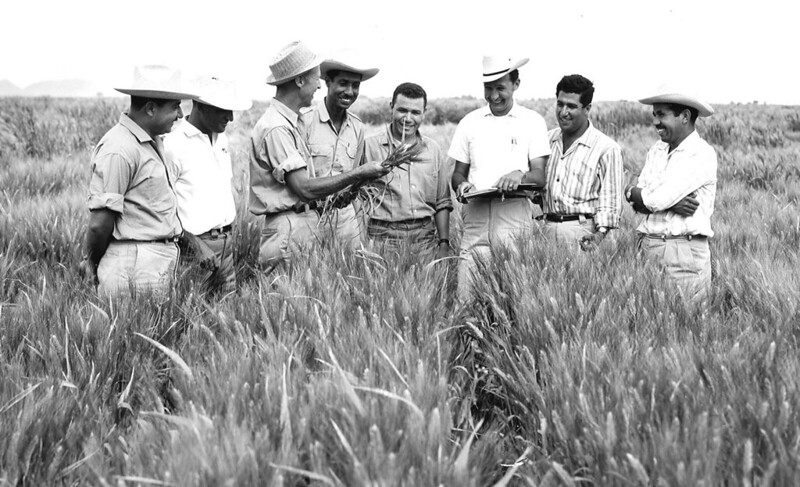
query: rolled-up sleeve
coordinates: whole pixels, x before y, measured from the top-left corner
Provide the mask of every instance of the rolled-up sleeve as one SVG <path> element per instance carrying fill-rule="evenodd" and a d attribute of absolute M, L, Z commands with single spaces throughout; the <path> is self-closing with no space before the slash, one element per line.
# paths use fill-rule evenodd
<path fill-rule="evenodd" d="M 623 181 L 623 162 L 621 150 L 618 145 L 614 145 L 601 156 L 599 162 L 601 170 L 601 183 L 595 218 L 597 225 L 609 228 L 618 228 L 619 221 L 622 205 Z"/>
<path fill-rule="evenodd" d="M 529 161 L 542 157 L 549 157 L 551 150 L 548 132 L 546 124 L 540 116 L 533 119 L 532 125 L 533 131 L 528 149 L 528 157 Z"/>
<path fill-rule="evenodd" d="M 123 210 L 123 196 L 129 186 L 133 171 L 131 163 L 123 156 L 117 153 L 104 155 L 94 158 L 92 166 L 92 173 L 89 190 L 88 207 L 91 210 L 107 209 L 121 214 Z"/>
<path fill-rule="evenodd" d="M 466 164 L 470 164 L 469 140 L 467 135 L 465 126 L 471 121 L 468 119 L 466 120 L 462 120 L 457 126 L 450 145 L 447 155 L 455 160 Z"/>
<path fill-rule="evenodd" d="M 302 168 L 307 167 L 307 163 L 305 159 L 298 149 L 296 143 L 295 138 L 288 127 L 280 126 L 269 131 L 266 135 L 263 142 L 265 145 L 266 155 L 274 177 L 280 184 L 285 184 L 285 177 L 286 173 Z"/>

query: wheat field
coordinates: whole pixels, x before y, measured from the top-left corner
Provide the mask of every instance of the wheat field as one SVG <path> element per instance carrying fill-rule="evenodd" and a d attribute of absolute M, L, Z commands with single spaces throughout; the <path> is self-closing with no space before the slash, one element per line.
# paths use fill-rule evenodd
<path fill-rule="evenodd" d="M 124 110 L 123 100 L 11 99 L 0 99 L 0 485 L 406 485 L 410 486 L 703 485 L 797 485 L 800 481 L 800 211 L 800 116 L 796 107 L 728 104 L 699 126 L 700 134 L 716 147 L 720 164 L 712 249 L 714 277 L 709 301 L 701 308 L 686 307 L 658 271 L 634 253 L 635 215 L 626 207 L 620 228 L 595 253 L 576 256 L 549 243 L 537 230 L 480 265 L 480 287 L 467 306 L 454 304 L 455 259 L 425 262 L 405 253 L 382 255 L 367 249 L 350 254 L 328 240 L 281 272 L 265 276 L 254 266 L 260 226 L 246 211 L 247 137 L 264 104 L 238 115 L 229 130 L 240 206 L 234 237 L 239 292 L 211 300 L 199 295 L 185 269 L 167 303 L 157 304 L 144 293 L 122 301 L 100 299 L 78 273 L 84 231 L 91 147 Z M 593 123 L 621 143 L 628 172 L 635 174 L 656 136 L 646 106 L 628 102 L 595 103 Z M 432 100 L 437 125 L 424 125 L 423 132 L 447 148 L 456 120 L 478 100 Z M 385 100 L 359 101 L 358 110 L 372 124 L 385 120 Z M 554 126 L 554 100 L 524 101 Z"/>

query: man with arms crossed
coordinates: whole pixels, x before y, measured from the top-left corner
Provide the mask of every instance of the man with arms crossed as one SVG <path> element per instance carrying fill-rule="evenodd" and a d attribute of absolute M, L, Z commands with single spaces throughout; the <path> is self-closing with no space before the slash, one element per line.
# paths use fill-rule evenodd
<path fill-rule="evenodd" d="M 625 196 L 636 212 L 646 216 L 637 229 L 637 245 L 646 257 L 660 263 L 685 297 L 691 301 L 702 300 L 710 288 L 711 278 L 710 253 L 708 239 L 712 237 L 711 218 L 714 208 L 717 178 L 717 158 L 715 150 L 696 133 L 695 124 L 698 117 L 706 117 L 713 114 L 713 108 L 701 100 L 684 94 L 670 93 L 642 99 L 641 103 L 653 106 L 653 124 L 661 140 L 649 150 L 645 163 L 637 182 L 626 188 Z"/>
<path fill-rule="evenodd" d="M 375 68 L 359 69 L 335 60 L 325 60 L 320 67 L 321 75 L 327 85 L 327 94 L 323 101 L 310 111 L 303 114 L 302 119 L 306 129 L 306 135 L 313 162 L 309 168 L 312 173 L 310 177 L 323 177 L 341 174 L 352 169 L 355 165 L 357 151 L 364 138 L 365 127 L 362 121 L 349 111 L 350 106 L 357 100 L 361 83 L 375 76 L 379 70 Z M 330 213 L 325 215 L 321 225 L 330 226 L 333 235 L 348 247 L 354 248 L 361 244 L 360 220 L 356 215 L 355 209 L 352 203 L 340 209 L 329 208 Z"/>
<path fill-rule="evenodd" d="M 604 239 L 609 230 L 618 227 L 622 203 L 623 183 L 623 166 L 621 150 L 618 144 L 595 128 L 588 118 L 594 91 L 593 82 L 580 75 L 569 75 L 562 78 L 556 88 L 556 116 L 559 127 L 549 132 L 551 153 L 546 166 L 547 181 L 543 201 L 546 222 L 544 228 L 545 234 L 557 241 L 580 247 L 584 250 L 592 250 Z"/>
<path fill-rule="evenodd" d="M 423 121 L 427 103 L 427 94 L 421 86 L 413 83 L 401 83 L 394 91 L 390 105 L 392 112 L 391 122 L 384 131 L 367 137 L 364 143 L 364 161 L 383 161 L 402 144 L 419 144 L 421 148 L 420 160 L 407 167 L 405 171 L 394 171 L 373 183 L 379 189 L 377 206 L 371 210 L 366 233 L 370 239 L 388 248 L 397 249 L 405 243 L 412 253 L 429 252 L 435 249 L 437 259 L 449 255 L 449 220 L 452 204 L 449 184 L 450 176 L 444 155 L 436 142 L 420 133 L 419 128 Z"/>
<path fill-rule="evenodd" d="M 484 96 L 489 105 L 466 115 L 459 123 L 452 140 L 448 155 L 456 161 L 451 183 L 459 200 L 468 192 L 494 187 L 503 192 L 515 191 L 520 183 L 545 184 L 544 172 L 546 161 L 550 153 L 545 122 L 539 114 L 515 103 L 513 96 L 520 84 L 518 68 L 527 63 L 528 59 L 513 60 L 509 58 L 488 56 L 483 59 Z M 458 274 L 458 295 L 462 300 L 468 296 L 475 255 L 489 256 L 492 245 L 510 243 L 514 235 L 532 228 L 532 204 L 525 194 L 512 194 L 472 198 L 462 209 L 464 226 L 461 244 Z"/>
<path fill-rule="evenodd" d="M 387 163 L 369 162 L 342 174 L 316 178 L 311 175 L 312 158 L 299 115 L 301 108 L 310 106 L 315 92 L 319 87 L 321 58 L 308 49 L 303 43 L 296 41 L 284 47 L 272 61 L 267 83 L 276 86 L 276 96 L 254 127 L 251 137 L 252 150 L 250 164 L 250 213 L 265 216 L 259 250 L 259 264 L 269 271 L 282 262 L 287 263 L 300 252 L 300 248 L 312 244 L 316 238 L 319 216 L 316 211 L 318 200 L 352 185 L 380 177 L 391 171 Z M 401 162 L 414 161 L 414 154 L 405 152 L 394 157 Z"/>
<path fill-rule="evenodd" d="M 130 108 L 97 144 L 92 157 L 88 204 L 90 214 L 86 240 L 86 259 L 81 266 L 97 280 L 100 294 L 114 295 L 127 294 L 131 288 L 152 290 L 160 294 L 167 294 L 175 272 L 179 253 L 176 241 L 183 230 L 178 216 L 176 198 L 164 158 L 163 144 L 160 135 L 170 132 L 174 122 L 182 117 L 181 100 L 196 97 L 182 90 L 180 72 L 161 66 L 143 66 L 135 69 L 131 87 L 115 89 L 131 97 Z"/>
<path fill-rule="evenodd" d="M 178 201 L 178 212 L 183 226 L 182 247 L 188 250 L 187 255 L 203 269 L 201 288 L 202 292 L 217 291 L 227 293 L 235 290 L 236 280 L 233 257 L 232 225 L 236 216 L 236 206 L 233 194 L 233 173 L 227 137 L 224 132 L 227 124 L 233 120 L 233 110 L 248 110 L 253 102 L 238 95 L 232 83 L 205 76 L 198 83 L 199 98 L 193 101 L 192 113 L 164 138 L 164 143 L 168 162 L 175 178 L 175 190 Z"/>

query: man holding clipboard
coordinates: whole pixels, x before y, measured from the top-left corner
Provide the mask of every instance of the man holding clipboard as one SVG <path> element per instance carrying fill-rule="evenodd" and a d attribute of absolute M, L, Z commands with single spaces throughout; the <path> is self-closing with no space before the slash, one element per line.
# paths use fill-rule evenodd
<path fill-rule="evenodd" d="M 532 228 L 532 204 L 525 193 L 517 190 L 521 183 L 543 186 L 545 182 L 545 165 L 550 152 L 545 121 L 539 114 L 515 103 L 513 96 L 520 84 L 518 68 L 529 62 L 527 58 L 517 60 L 507 57 L 485 56 L 483 60 L 484 97 L 489 104 L 466 115 L 457 127 L 447 155 L 456 161 L 451 183 L 459 200 L 466 201 L 465 194 L 497 189 L 470 199 L 462 208 L 463 227 L 458 274 L 458 296 L 460 300 L 466 299 L 470 291 L 476 256 L 489 257 L 493 245 L 511 243 L 513 236 Z"/>

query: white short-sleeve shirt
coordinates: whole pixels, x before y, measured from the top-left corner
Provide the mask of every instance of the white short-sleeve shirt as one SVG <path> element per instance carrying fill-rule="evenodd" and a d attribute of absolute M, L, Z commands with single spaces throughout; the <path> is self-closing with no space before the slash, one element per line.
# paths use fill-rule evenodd
<path fill-rule="evenodd" d="M 492 114 L 490 108 L 486 106 L 469 113 L 458 124 L 447 155 L 459 162 L 471 165 L 468 180 L 479 190 L 491 188 L 504 175 L 516 170 L 529 171 L 529 160 L 550 155 L 547 127 L 543 117 L 534 111 L 524 107 L 515 102 L 508 114 L 499 117 Z"/>

